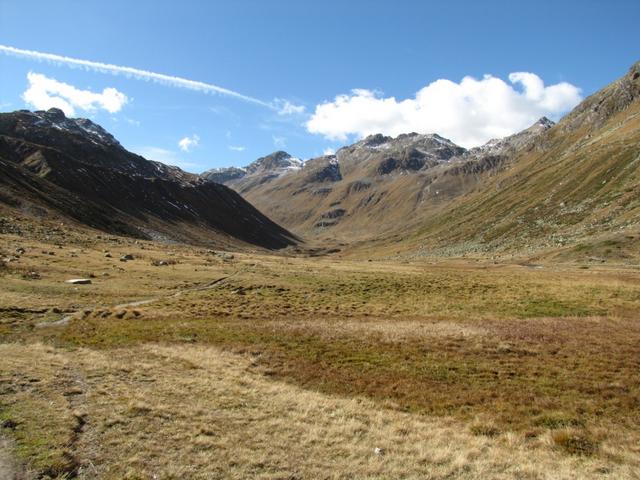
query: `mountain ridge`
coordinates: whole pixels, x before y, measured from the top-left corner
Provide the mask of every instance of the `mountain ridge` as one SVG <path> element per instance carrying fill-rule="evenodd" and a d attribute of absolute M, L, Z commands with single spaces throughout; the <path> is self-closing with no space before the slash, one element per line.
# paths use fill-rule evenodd
<path fill-rule="evenodd" d="M 3 190 L 2 202 L 8 208 L 16 208 L 26 211 L 37 209 L 56 212 L 88 226 L 110 232 L 145 238 L 159 238 L 185 242 L 248 245 L 274 249 L 293 245 L 298 241 L 295 236 L 266 217 L 236 193 L 222 185 L 205 181 L 197 175 L 185 172 L 179 168 L 148 160 L 123 148 L 111 135 L 88 119 L 67 119 L 60 109 L 36 112 L 22 111 L 0 114 L 0 168 L 3 174 L 0 180 Z"/>
<path fill-rule="evenodd" d="M 527 129 L 502 139 L 492 140 L 480 147 L 466 149 L 437 134 L 406 133 L 393 137 L 376 134 L 364 138 L 353 144 L 342 147 L 334 155 L 325 155 L 307 160 L 300 167 L 275 174 L 267 170 L 254 170 L 254 174 L 231 178 L 216 178 L 237 191 L 272 218 L 310 240 L 348 242 L 354 237 L 358 239 L 373 238 L 397 227 L 399 219 L 393 220 L 394 211 L 404 218 L 413 217 L 412 211 L 430 202 L 427 215 L 448 201 L 473 189 L 480 182 L 480 178 L 498 169 L 514 151 L 529 148 L 536 138 L 555 124 L 544 116 Z M 233 170 L 225 170 L 224 175 L 229 174 Z"/>

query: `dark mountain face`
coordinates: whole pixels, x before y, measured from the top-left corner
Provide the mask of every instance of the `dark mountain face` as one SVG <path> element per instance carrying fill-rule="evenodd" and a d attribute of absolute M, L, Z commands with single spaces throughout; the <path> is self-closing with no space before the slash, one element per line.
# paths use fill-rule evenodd
<path fill-rule="evenodd" d="M 126 150 L 101 127 L 86 119 L 67 119 L 60 110 L 52 109 L 46 112 L 21 111 L 0 115 L 0 168 L 3 174 L 0 183 L 5 193 L 4 198 L 10 197 L 20 204 L 31 204 L 56 211 L 89 226 L 111 232 L 149 238 L 163 238 L 202 243 L 220 241 L 231 242 L 235 240 L 267 248 L 282 248 L 295 242 L 294 236 L 271 221 L 230 189 L 222 185 L 205 181 L 198 176 L 184 172 L 178 168 L 147 160 Z"/>

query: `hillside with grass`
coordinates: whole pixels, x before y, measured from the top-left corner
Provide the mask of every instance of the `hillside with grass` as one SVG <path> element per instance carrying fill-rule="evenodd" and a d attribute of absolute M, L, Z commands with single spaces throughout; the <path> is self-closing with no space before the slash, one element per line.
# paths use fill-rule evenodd
<path fill-rule="evenodd" d="M 480 190 L 456 200 L 442 212 L 425 221 L 417 232 L 413 232 L 405 245 L 423 254 L 450 254 L 509 253 L 553 255 L 557 259 L 583 260 L 608 258 L 617 261 L 637 259 L 639 254 L 640 215 L 640 65 L 637 63 L 620 79 L 588 98 L 537 140 L 536 147 L 515 157 L 507 169 L 489 180 Z"/>

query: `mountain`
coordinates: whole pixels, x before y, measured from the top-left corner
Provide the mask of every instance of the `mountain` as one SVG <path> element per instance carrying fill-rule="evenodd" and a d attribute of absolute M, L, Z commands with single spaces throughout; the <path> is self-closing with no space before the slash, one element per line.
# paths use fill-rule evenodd
<path fill-rule="evenodd" d="M 389 238 L 385 241 L 391 250 L 415 251 L 419 254 L 473 254 L 491 252 L 514 254 L 542 255 L 575 261 L 623 261 L 640 258 L 640 131 L 640 61 L 622 77 L 586 99 L 556 125 L 546 130 L 527 148 L 521 149 L 513 155 L 509 168 L 498 173 L 472 194 L 458 199 L 411 231 L 405 233 L 401 240 Z"/>
<path fill-rule="evenodd" d="M 289 173 L 299 171 L 302 167 L 303 162 L 284 151 L 277 151 L 269 155 L 260 158 L 243 168 L 232 167 L 212 169 L 201 174 L 202 178 L 209 181 L 220 183 L 231 186 L 240 193 L 250 190 L 263 183 L 271 181 Z"/>
<path fill-rule="evenodd" d="M 205 178 L 224 183 L 234 189 L 276 221 L 306 238 L 322 242 L 332 241 L 347 242 L 377 238 L 419 222 L 432 215 L 456 198 L 471 191 L 508 163 L 510 158 L 517 152 L 533 148 L 536 138 L 554 125 L 552 121 L 542 118 L 528 129 L 504 139 L 492 140 L 482 147 L 467 150 L 436 134 L 423 135 L 415 133 L 404 134 L 394 138 L 377 134 L 340 149 L 335 154 L 311 159 L 300 165 L 281 167 L 266 166 L 250 174 L 247 166 L 245 175 L 229 177 L 234 171 L 226 170 Z M 255 163 L 264 164 L 262 158 Z M 282 151 L 272 155 L 282 155 Z"/>
<path fill-rule="evenodd" d="M 28 213 L 54 212 L 88 226 L 109 232 L 145 238 L 201 243 L 250 244 L 266 248 L 282 248 L 296 243 L 296 237 L 259 212 L 234 191 L 222 185 L 204 180 L 198 176 L 158 162 L 150 161 L 123 148 L 114 137 L 90 120 L 66 118 L 62 110 L 55 109 L 33 112 L 23 110 L 0 115 L 0 206 Z"/>
<path fill-rule="evenodd" d="M 546 255 L 560 260 L 609 259 L 626 260 L 640 256 L 640 62 L 632 66 L 628 73 L 583 101 L 557 124 L 544 117 L 525 130 L 505 138 L 491 140 L 482 146 L 466 150 L 437 135 L 406 134 L 393 138 L 377 134 L 341 149 L 333 155 L 308 160 L 298 169 L 272 176 L 263 176 L 262 181 L 240 185 L 235 181 L 225 182 L 277 222 L 313 241 L 351 244 L 353 248 L 386 255 L 465 255 L 469 254 Z"/>

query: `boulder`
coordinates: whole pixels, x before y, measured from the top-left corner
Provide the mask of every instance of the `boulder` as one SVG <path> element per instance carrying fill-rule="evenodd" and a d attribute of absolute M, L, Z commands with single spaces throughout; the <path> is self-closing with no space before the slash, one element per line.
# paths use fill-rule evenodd
<path fill-rule="evenodd" d="M 66 283 L 76 285 L 92 284 L 91 283 L 93 282 L 89 279 L 80 278 L 78 279 L 72 279 L 66 280 L 65 284 Z"/>

